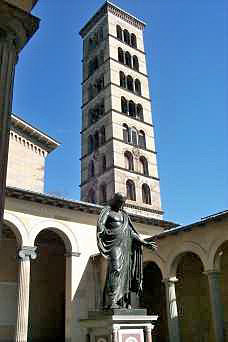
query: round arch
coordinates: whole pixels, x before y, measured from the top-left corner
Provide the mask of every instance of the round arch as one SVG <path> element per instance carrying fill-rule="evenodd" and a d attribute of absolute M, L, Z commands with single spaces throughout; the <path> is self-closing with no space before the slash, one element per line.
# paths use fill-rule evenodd
<path fill-rule="evenodd" d="M 180 260 L 184 253 L 192 253 L 199 257 L 202 263 L 204 270 L 207 268 L 207 255 L 205 250 L 198 244 L 194 242 L 190 242 L 186 241 L 182 243 L 181 247 L 176 250 L 172 251 L 169 255 L 167 259 L 168 260 L 166 268 L 166 275 L 169 277 L 176 277 L 177 268 Z"/>
<path fill-rule="evenodd" d="M 145 265 L 151 262 L 155 263 L 156 265 L 159 269 L 162 275 L 162 278 L 165 279 L 165 261 L 156 251 L 156 256 L 153 252 L 153 255 L 149 255 L 149 253 L 145 253 L 143 261 L 144 266 Z"/>
<path fill-rule="evenodd" d="M 25 226 L 21 219 L 17 217 L 17 216 L 6 211 L 4 213 L 4 222 L 8 225 L 15 235 L 19 247 L 25 246 L 29 246 L 29 240 L 28 231 Z"/>
<path fill-rule="evenodd" d="M 224 232 L 224 234 L 220 234 L 216 239 L 214 239 L 209 248 L 208 259 L 208 270 L 212 270 L 214 269 L 219 270 L 220 268 L 220 255 L 218 252 L 219 248 L 227 241 L 228 241 L 228 232 Z"/>
<path fill-rule="evenodd" d="M 66 251 L 69 253 L 75 253 L 80 254 L 78 242 L 76 238 L 70 229 L 64 224 L 54 220 L 46 220 L 38 222 L 37 222 L 34 226 L 30 234 L 30 237 L 31 245 L 34 246 L 35 240 L 39 233 L 43 230 L 48 229 L 53 231 L 57 233 L 62 239 L 65 245 Z"/>

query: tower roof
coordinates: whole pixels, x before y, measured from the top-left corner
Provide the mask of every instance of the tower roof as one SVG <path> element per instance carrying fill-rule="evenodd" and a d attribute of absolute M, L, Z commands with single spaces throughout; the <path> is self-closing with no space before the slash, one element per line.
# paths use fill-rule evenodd
<path fill-rule="evenodd" d="M 106 1 L 97 11 L 89 20 L 83 28 L 79 32 L 82 38 L 83 38 L 100 19 L 109 12 L 115 15 L 116 15 L 123 20 L 142 30 L 143 30 L 146 24 L 146 23 L 118 7 L 111 2 L 110 1 Z"/>

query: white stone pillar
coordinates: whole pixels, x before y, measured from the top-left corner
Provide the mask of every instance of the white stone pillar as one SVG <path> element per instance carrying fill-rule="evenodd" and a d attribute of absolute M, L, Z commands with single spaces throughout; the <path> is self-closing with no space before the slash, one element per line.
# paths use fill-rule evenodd
<path fill-rule="evenodd" d="M 152 327 L 151 325 L 147 325 L 144 329 L 145 332 L 146 342 L 152 342 Z"/>
<path fill-rule="evenodd" d="M 29 247 L 25 246 L 19 251 L 20 265 L 19 270 L 18 293 L 17 316 L 15 339 L 16 342 L 27 342 L 28 325 L 29 305 L 29 301 L 30 279 L 30 258 L 35 260 L 36 256 L 36 252 L 35 254 L 36 247 Z"/>
<path fill-rule="evenodd" d="M 171 342 L 180 342 L 180 338 L 179 321 L 178 314 L 176 297 L 175 284 L 177 282 L 177 278 L 173 277 L 173 278 L 164 279 L 165 286 L 166 292 L 166 296 L 167 316 L 168 320 L 169 340 Z"/>
<path fill-rule="evenodd" d="M 224 342 L 224 326 L 223 309 L 221 301 L 220 284 L 220 272 L 219 272 L 215 270 L 210 270 L 203 273 L 207 275 L 209 286 L 210 299 L 212 312 L 213 326 L 214 328 L 215 342 Z"/>

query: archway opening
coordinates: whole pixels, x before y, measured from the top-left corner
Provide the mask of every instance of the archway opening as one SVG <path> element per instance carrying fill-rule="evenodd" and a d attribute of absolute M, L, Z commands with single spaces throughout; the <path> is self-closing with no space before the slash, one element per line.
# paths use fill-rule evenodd
<path fill-rule="evenodd" d="M 29 321 L 29 339 L 39 342 L 47 342 L 65 339 L 65 295 L 66 291 L 65 284 L 66 265 L 65 260 L 66 247 L 61 237 L 57 233 L 50 229 L 45 229 L 40 232 L 36 238 L 35 243 L 37 247 L 37 257 L 33 262 L 31 268 L 30 300 Z"/>
<path fill-rule="evenodd" d="M 165 292 L 165 288 L 162 279 L 162 275 L 160 270 L 158 266 L 153 262 L 149 262 L 144 264 L 143 273 L 143 291 L 142 295 L 140 299 L 140 306 L 147 309 L 147 313 L 150 315 L 158 315 L 158 319 L 155 327 L 153 333 L 153 342 L 168 342 L 168 330 L 166 310 Z"/>
<path fill-rule="evenodd" d="M 0 254 L 0 340 L 9 341 L 13 341 L 14 339 L 16 322 L 17 308 L 17 302 L 18 280 L 18 271 L 17 250 L 19 246 L 17 241 L 16 236 L 10 226 L 6 223 L 4 223 L 3 226 L 1 243 Z"/>
<path fill-rule="evenodd" d="M 180 256 L 177 269 L 177 275 L 178 281 L 176 284 L 176 293 L 178 309 L 180 328 L 181 340 L 186 341 L 204 341 L 213 342 L 214 340 L 212 328 L 208 281 L 206 275 L 203 274 L 203 265 L 200 259 L 195 253 L 187 252 Z"/>

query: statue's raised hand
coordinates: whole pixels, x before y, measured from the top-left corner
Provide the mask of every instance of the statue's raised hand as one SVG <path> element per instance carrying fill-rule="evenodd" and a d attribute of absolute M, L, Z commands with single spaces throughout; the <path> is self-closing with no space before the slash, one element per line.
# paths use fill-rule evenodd
<path fill-rule="evenodd" d="M 158 246 L 156 242 L 154 241 L 148 241 L 144 240 L 143 245 L 145 247 L 152 250 L 157 250 Z"/>

